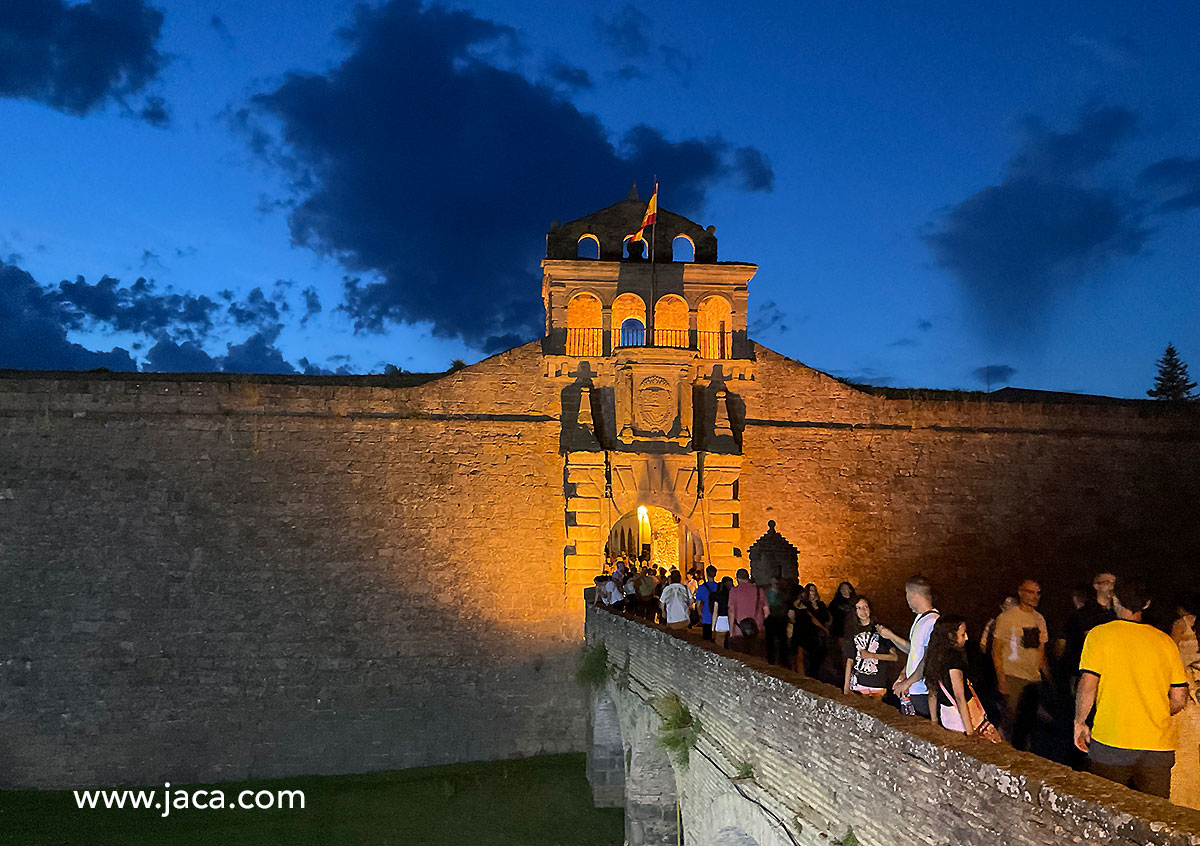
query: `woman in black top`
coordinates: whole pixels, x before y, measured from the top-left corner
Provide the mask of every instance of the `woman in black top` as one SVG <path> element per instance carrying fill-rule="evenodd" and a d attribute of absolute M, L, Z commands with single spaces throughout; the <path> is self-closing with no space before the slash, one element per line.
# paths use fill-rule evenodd
<path fill-rule="evenodd" d="M 811 677 L 816 677 L 825 657 L 830 618 L 826 605 L 820 598 L 815 584 L 809 583 L 801 592 L 792 612 L 793 628 L 791 647 L 796 657 L 796 669 Z"/>
<path fill-rule="evenodd" d="M 721 643 L 723 647 L 728 647 L 730 626 L 729 615 L 729 597 L 730 591 L 734 585 L 731 577 L 727 576 L 722 578 L 717 588 L 711 592 L 709 601 L 713 623 L 714 641 Z"/>
<path fill-rule="evenodd" d="M 931 721 L 948 729 L 972 735 L 975 731 L 968 713 L 968 703 L 973 697 L 967 674 L 967 659 L 965 648 L 968 637 L 964 619 L 954 615 L 942 615 L 937 620 L 931 632 L 925 658 L 925 672 L 924 677 L 929 694 Z"/>
<path fill-rule="evenodd" d="M 857 595 L 853 586 L 849 581 L 844 581 L 839 585 L 835 595 L 828 605 L 831 620 L 830 629 L 831 638 L 838 639 L 846 637 L 849 632 L 855 628 L 855 607 Z"/>

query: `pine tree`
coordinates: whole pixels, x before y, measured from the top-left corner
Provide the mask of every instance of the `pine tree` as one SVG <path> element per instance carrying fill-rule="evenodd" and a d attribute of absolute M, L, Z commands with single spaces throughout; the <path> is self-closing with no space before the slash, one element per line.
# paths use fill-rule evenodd
<path fill-rule="evenodd" d="M 1147 391 L 1148 396 L 1160 400 L 1175 401 L 1196 400 L 1193 390 L 1198 386 L 1196 382 L 1190 380 L 1187 366 L 1179 357 L 1177 351 L 1172 343 L 1168 343 L 1163 356 L 1157 361 L 1158 371 L 1153 389 Z"/>

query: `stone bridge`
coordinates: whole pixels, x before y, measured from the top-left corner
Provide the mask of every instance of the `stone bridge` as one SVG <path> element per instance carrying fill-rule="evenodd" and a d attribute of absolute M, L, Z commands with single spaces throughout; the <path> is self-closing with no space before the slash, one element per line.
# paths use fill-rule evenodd
<path fill-rule="evenodd" d="M 628 846 L 686 843 L 694 846 L 796 846 L 937 844 L 941 846 L 1048 846 L 1052 844 L 1091 844 L 1112 846 L 1195 846 L 1200 843 L 1200 814 L 1009 748 L 952 734 L 918 718 L 905 717 L 890 708 L 748 658 L 718 652 L 691 635 L 680 636 L 601 609 L 588 608 L 585 632 L 589 648 L 605 644 L 610 674 L 590 699 L 588 774 L 597 806 L 624 807 Z M 675 696 L 699 723 L 699 733 L 685 765 L 659 745 L 664 716 Z"/>

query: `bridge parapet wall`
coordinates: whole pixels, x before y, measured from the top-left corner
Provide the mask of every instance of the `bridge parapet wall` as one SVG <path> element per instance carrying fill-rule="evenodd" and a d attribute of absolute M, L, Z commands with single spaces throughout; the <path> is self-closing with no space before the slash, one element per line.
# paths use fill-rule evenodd
<path fill-rule="evenodd" d="M 661 785 L 662 796 L 678 796 L 685 843 L 703 845 L 723 843 L 792 846 L 840 844 L 850 828 L 862 846 L 933 844 L 940 846 L 1046 846 L 1065 843 L 1116 846 L 1195 846 L 1200 843 L 1200 814 L 1006 747 L 956 735 L 872 701 L 844 696 L 834 688 L 750 659 L 719 653 L 691 637 L 682 637 L 600 609 L 587 610 L 587 641 L 606 645 L 613 674 L 594 699 L 605 707 L 614 702 L 625 747 L 627 775 L 643 744 L 655 744 L 653 697 L 676 694 L 702 725 L 687 767 L 672 763 L 673 784 Z M 664 828 L 628 831 L 630 846 L 677 842 Z M 753 780 L 733 780 L 741 761 L 753 766 Z"/>

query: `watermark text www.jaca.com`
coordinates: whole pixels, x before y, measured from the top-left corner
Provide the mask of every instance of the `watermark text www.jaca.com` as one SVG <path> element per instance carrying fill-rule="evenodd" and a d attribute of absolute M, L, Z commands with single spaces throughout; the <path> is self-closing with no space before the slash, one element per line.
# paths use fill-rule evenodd
<path fill-rule="evenodd" d="M 302 790 L 257 790 L 247 789 L 228 795 L 222 789 L 203 789 L 171 788 L 170 782 L 166 782 L 163 789 L 79 790 L 73 791 L 77 809 L 121 809 L 158 810 L 162 817 L 167 817 L 172 810 L 219 810 L 223 809 L 244 810 L 299 810 L 305 808 L 305 796 Z"/>

